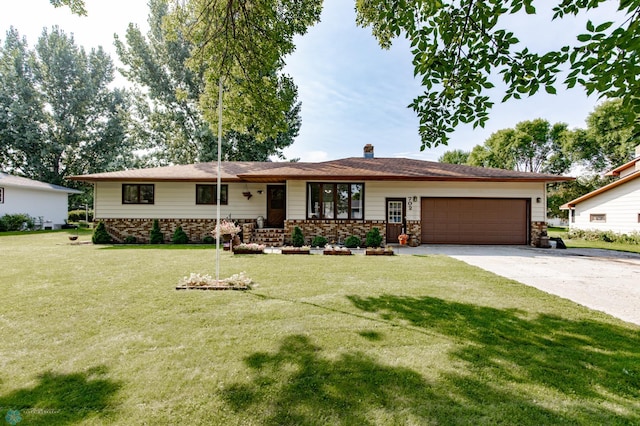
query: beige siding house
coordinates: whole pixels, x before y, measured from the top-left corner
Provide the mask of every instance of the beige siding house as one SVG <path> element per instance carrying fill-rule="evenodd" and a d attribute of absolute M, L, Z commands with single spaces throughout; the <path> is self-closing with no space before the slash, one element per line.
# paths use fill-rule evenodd
<path fill-rule="evenodd" d="M 351 234 L 363 238 L 370 229 L 378 227 L 387 243 L 396 243 L 401 232 L 409 234 L 413 243 L 492 244 L 541 244 L 541 236 L 546 235 L 546 183 L 572 179 L 553 175 L 466 166 L 399 158 L 374 158 L 373 147 L 367 145 L 364 156 L 316 163 L 223 162 L 221 177 L 221 217 L 231 219 L 243 226 L 242 240 L 264 241 L 276 245 L 288 242 L 295 227 L 300 227 L 308 241 L 319 234 L 338 244 Z M 153 219 L 158 219 L 168 241 L 177 226 L 182 226 L 192 241 L 198 242 L 215 227 L 217 180 L 215 163 L 195 164 L 75 176 L 70 179 L 94 183 L 95 221 L 104 221 L 108 231 L 116 241 L 123 241 L 129 234 L 147 242 Z"/>
<path fill-rule="evenodd" d="M 629 162 L 611 171 L 606 175 L 618 177 L 616 181 L 565 204 L 562 208 L 570 210 L 570 218 L 569 223 L 570 229 L 579 230 L 610 231 L 618 233 L 627 233 L 640 232 L 640 145 L 636 150 L 636 158 Z"/>

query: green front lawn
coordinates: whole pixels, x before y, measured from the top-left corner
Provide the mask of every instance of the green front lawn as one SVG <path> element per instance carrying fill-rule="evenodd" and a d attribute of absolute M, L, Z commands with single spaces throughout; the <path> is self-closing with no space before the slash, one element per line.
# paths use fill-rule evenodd
<path fill-rule="evenodd" d="M 640 253 L 640 245 L 616 242 L 611 242 L 588 240 L 580 238 L 568 238 L 568 229 L 559 227 L 549 227 L 548 232 L 549 236 L 554 237 L 560 237 L 568 248 L 593 248 L 619 251 L 635 253 Z"/>
<path fill-rule="evenodd" d="M 24 425 L 79 424 L 334 425 L 477 424 L 636 424 L 640 422 L 640 328 L 443 256 L 346 256 L 222 255 L 221 271 L 224 277 L 243 271 L 259 284 L 249 292 L 175 291 L 179 278 L 194 272 L 214 274 L 215 250 L 103 249 L 87 244 L 70 244 L 64 232 L 44 234 L 0 237 L 0 423 L 10 409 L 19 411 Z"/>

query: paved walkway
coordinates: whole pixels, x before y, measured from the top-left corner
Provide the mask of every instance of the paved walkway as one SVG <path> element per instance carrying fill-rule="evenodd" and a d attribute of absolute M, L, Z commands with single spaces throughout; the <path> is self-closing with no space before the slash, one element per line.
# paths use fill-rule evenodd
<path fill-rule="evenodd" d="M 573 301 L 590 308 L 604 312 L 628 322 L 640 325 L 640 254 L 626 253 L 596 249 L 541 249 L 524 246 L 465 246 L 443 245 L 423 245 L 415 248 L 403 247 L 399 248 L 399 254 L 440 254 L 447 255 L 467 263 Z"/>

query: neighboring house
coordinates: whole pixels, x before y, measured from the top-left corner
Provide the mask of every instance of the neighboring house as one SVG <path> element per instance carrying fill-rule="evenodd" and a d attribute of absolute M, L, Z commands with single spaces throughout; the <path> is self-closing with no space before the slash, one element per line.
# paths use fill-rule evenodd
<path fill-rule="evenodd" d="M 569 202 L 560 208 L 571 210 L 569 223 L 570 229 L 581 230 L 612 231 L 618 233 L 640 232 L 640 145 L 636 149 L 636 158 L 629 162 L 607 173 L 607 175 L 619 177 L 616 181 Z"/>
<path fill-rule="evenodd" d="M 339 243 L 351 234 L 364 238 L 368 230 L 378 226 L 387 243 L 397 243 L 399 234 L 406 231 L 415 243 L 488 244 L 540 244 L 540 235 L 546 235 L 546 183 L 573 179 L 559 176 L 466 166 L 399 158 L 374 158 L 372 145 L 366 145 L 364 158 L 352 158 L 316 163 L 222 162 L 221 185 L 221 216 L 230 218 L 243 226 L 243 240 L 248 240 L 260 233 L 279 233 L 288 242 L 295 227 L 300 227 L 308 241 L 318 234 Z M 102 220 L 116 242 L 132 235 L 147 242 L 153 219 L 159 219 L 166 240 L 170 240 L 174 229 L 180 224 L 192 241 L 199 241 L 214 228 L 216 209 L 216 162 L 74 176 L 70 179 L 93 183 L 95 221 Z M 256 229 L 263 220 L 266 230 Z"/>
<path fill-rule="evenodd" d="M 0 172 L 0 216 L 7 214 L 26 214 L 34 218 L 37 224 L 43 228 L 58 229 L 66 222 L 68 215 L 68 194 L 81 194 L 82 192 L 77 190 L 7 174 Z"/>

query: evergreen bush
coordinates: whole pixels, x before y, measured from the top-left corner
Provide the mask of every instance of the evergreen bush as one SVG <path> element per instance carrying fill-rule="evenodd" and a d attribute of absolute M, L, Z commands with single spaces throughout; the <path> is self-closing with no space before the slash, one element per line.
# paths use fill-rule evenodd
<path fill-rule="evenodd" d="M 137 243 L 137 239 L 135 236 L 131 235 L 130 235 L 126 237 L 125 236 L 124 243 L 127 244 L 135 244 Z"/>
<path fill-rule="evenodd" d="M 326 246 L 328 241 L 327 240 L 325 237 L 321 236 L 315 236 L 312 241 L 311 246 L 316 247 L 324 247 Z"/>
<path fill-rule="evenodd" d="M 351 235 L 345 239 L 344 245 L 348 248 L 353 248 L 360 247 L 361 245 L 361 238 L 354 235 Z"/>
<path fill-rule="evenodd" d="M 92 238 L 92 242 L 95 244 L 107 244 L 111 243 L 111 237 L 106 230 L 104 222 L 100 221 L 94 231 Z"/>
<path fill-rule="evenodd" d="M 216 240 L 212 235 L 205 235 L 202 239 L 202 243 L 207 244 L 215 244 Z"/>
<path fill-rule="evenodd" d="M 380 234 L 379 228 L 375 227 L 366 233 L 366 247 L 380 247 L 382 243 L 382 237 Z"/>
<path fill-rule="evenodd" d="M 152 229 L 150 233 L 150 244 L 161 244 L 164 242 L 164 238 L 163 234 L 160 230 L 159 222 L 158 219 L 154 219 Z"/>
<path fill-rule="evenodd" d="M 292 238 L 292 242 L 293 246 L 297 247 L 301 247 L 305 244 L 304 236 L 301 229 L 300 228 L 296 226 L 293 233 Z"/>
<path fill-rule="evenodd" d="M 178 226 L 174 232 L 173 236 L 172 241 L 175 244 L 187 244 L 189 240 L 187 235 L 184 231 L 181 226 Z"/>

